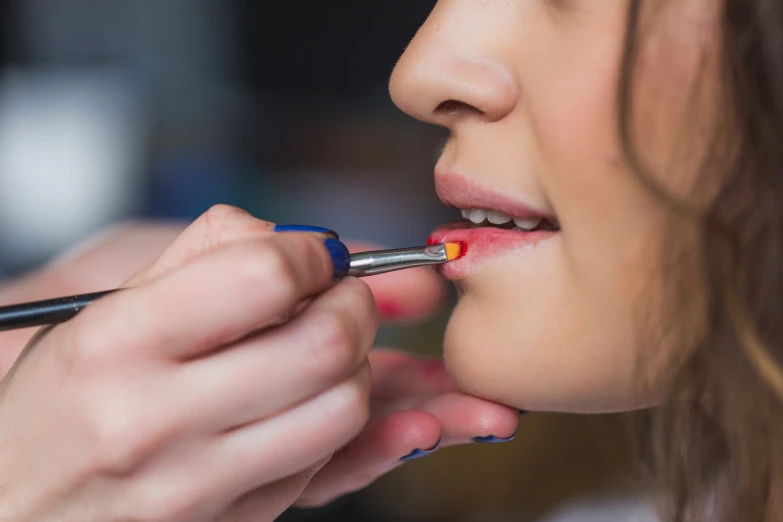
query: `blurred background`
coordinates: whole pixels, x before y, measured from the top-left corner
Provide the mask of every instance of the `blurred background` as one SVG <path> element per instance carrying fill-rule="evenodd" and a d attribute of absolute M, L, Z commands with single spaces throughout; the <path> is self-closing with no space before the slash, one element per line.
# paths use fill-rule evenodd
<path fill-rule="evenodd" d="M 432 0 L 402 2 L 398 0 L 265 2 L 249 0 L 2 0 L 0 18 L 0 279 L 24 272 L 108 224 L 133 218 L 192 219 L 215 203 L 232 203 L 270 221 L 318 224 L 335 229 L 345 237 L 396 246 L 420 244 L 437 224 L 458 217 L 435 198 L 432 169 L 446 132 L 413 121 L 395 109 L 387 93 L 387 81 L 396 60 L 435 4 Z M 622 421 L 616 418 L 529 414 L 523 417 L 518 438 L 509 444 L 447 449 L 398 469 L 368 489 L 323 510 L 286 513 L 283 520 L 433 521 L 484 522 L 563 520 L 595 503 L 609 502 L 621 514 L 630 485 Z M 437 356 L 447 313 L 425 324 L 382 329 L 378 342 Z"/>

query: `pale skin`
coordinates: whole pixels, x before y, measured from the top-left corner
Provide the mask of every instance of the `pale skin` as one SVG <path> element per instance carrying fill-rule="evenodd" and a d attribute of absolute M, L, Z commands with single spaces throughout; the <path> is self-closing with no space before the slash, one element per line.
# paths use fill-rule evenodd
<path fill-rule="evenodd" d="M 389 86 L 396 105 L 416 118 L 450 128 L 452 136 L 437 167 L 443 173 L 456 172 L 490 190 L 555 215 L 563 229 L 537 246 L 496 256 L 459 282 L 460 300 L 446 333 L 445 362 L 421 361 L 397 351 L 369 351 L 378 320 L 373 297 L 394 300 L 414 318 L 424 317 L 438 306 L 442 293 L 435 275 L 425 270 L 332 284 L 325 249 L 316 235 L 274 235 L 269 224 L 229 207 L 217 207 L 183 231 L 173 227 L 130 228 L 4 290 L 0 297 L 5 303 L 98 289 L 123 283 L 134 288 L 98 302 L 74 320 L 38 337 L 2 381 L 0 396 L 0 519 L 68 521 L 160 520 L 229 521 L 272 520 L 289 505 L 316 506 L 363 486 L 395 466 L 411 450 L 463 443 L 477 436 L 508 437 L 518 429 L 518 409 L 590 412 L 627 410 L 656 402 L 656 389 L 641 395 L 636 387 L 638 356 L 661 348 L 652 326 L 667 320 L 661 295 L 644 293 L 664 285 L 658 262 L 666 246 L 667 213 L 636 180 L 620 154 L 615 112 L 620 59 L 625 32 L 626 2 L 585 0 L 441 0 L 397 65 Z M 669 107 L 684 106 L 680 86 L 691 77 L 699 54 L 686 52 L 695 42 L 710 41 L 714 19 L 709 0 L 673 2 L 660 27 L 660 44 L 641 60 L 640 78 Z M 654 167 L 669 166 L 673 160 L 662 127 L 650 125 L 644 139 Z M 5 371 L 30 339 L 32 331 L 1 335 Z M 665 182 L 687 191 L 690 179 L 675 169 L 663 169 Z M 677 109 L 655 111 L 661 125 L 677 120 Z M 293 320 L 281 326 L 269 326 L 293 311 Z"/>
<path fill-rule="evenodd" d="M 3 380 L 0 389 L 1 518 L 9 520 L 106 521 L 120 520 L 245 521 L 272 520 L 290 505 L 316 506 L 361 487 L 401 464 L 399 459 L 413 450 L 464 443 L 479 435 L 509 436 L 518 428 L 517 410 L 459 393 L 438 361 L 421 360 L 393 350 L 369 351 L 378 321 L 373 295 L 398 301 L 410 319 L 425 317 L 443 303 L 443 287 L 432 272 L 420 270 L 364 281 L 350 278 L 333 285 L 330 262 L 321 238 L 313 234 L 274 234 L 269 224 L 232 207 L 217 206 L 183 231 L 177 226 L 135 225 L 118 229 L 39 272 L 5 287 L 0 295 L 4 303 L 116 286 L 137 269 L 144 268 L 124 283 L 131 289 L 94 304 L 77 318 L 36 337 Z M 1 338 L 6 369 L 33 335 L 31 331 L 4 333 Z M 295 317 L 283 326 L 258 330 L 292 311 Z"/>
<path fill-rule="evenodd" d="M 639 181 L 622 154 L 617 123 L 618 87 L 627 23 L 628 2 L 587 0 L 537 1 L 501 0 L 441 0 L 399 61 L 391 79 L 391 95 L 396 104 L 413 117 L 448 128 L 452 133 L 436 166 L 436 181 L 445 184 L 457 176 L 480 188 L 556 217 L 562 231 L 532 247 L 513 250 L 484 260 L 480 267 L 458 281 L 461 297 L 447 329 L 444 356 L 452 378 L 467 392 L 525 409 L 592 413 L 628 410 L 656 403 L 661 397 L 659 388 L 640 390 L 638 384 L 669 348 L 660 338 L 670 323 L 665 260 L 671 214 Z M 682 118 L 695 118 L 685 110 L 715 100 L 700 91 L 695 103 L 690 88 L 699 72 L 710 84 L 710 50 L 715 48 L 717 1 L 685 0 L 672 2 L 647 1 L 640 31 L 644 42 L 635 71 L 638 138 L 644 158 L 660 180 L 676 193 L 689 196 L 695 179 L 690 168 L 703 133 L 686 133 L 691 140 L 681 141 Z M 677 234 L 684 235 L 686 225 L 677 223 Z M 645 373 L 639 374 L 642 355 Z"/>

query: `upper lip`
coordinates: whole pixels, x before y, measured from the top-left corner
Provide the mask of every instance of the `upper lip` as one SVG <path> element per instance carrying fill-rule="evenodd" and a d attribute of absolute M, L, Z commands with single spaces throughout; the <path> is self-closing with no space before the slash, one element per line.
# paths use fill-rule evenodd
<path fill-rule="evenodd" d="M 456 173 L 445 173 L 436 171 L 435 175 L 436 191 L 440 199 L 446 204 L 462 209 L 479 209 L 494 210 L 512 217 L 524 219 L 533 219 L 537 218 L 554 219 L 554 214 L 537 209 L 487 188 L 475 181 Z"/>

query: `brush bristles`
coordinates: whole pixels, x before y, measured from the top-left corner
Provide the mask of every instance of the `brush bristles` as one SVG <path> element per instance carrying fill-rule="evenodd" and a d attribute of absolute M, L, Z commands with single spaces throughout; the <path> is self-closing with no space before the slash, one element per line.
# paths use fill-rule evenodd
<path fill-rule="evenodd" d="M 460 258 L 462 254 L 462 245 L 459 243 L 446 243 L 445 245 L 446 253 L 448 261 L 453 261 Z"/>

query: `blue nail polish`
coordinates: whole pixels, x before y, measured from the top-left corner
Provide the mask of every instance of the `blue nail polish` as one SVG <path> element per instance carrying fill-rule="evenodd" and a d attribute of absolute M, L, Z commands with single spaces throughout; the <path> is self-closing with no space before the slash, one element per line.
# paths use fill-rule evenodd
<path fill-rule="evenodd" d="M 284 233 L 285 232 L 303 232 L 327 234 L 334 236 L 335 239 L 339 239 L 339 235 L 332 230 L 326 228 L 313 226 L 303 225 L 276 225 L 274 228 L 274 232 Z"/>
<path fill-rule="evenodd" d="M 402 461 L 412 461 L 430 454 L 436 450 L 437 450 L 441 442 L 440 438 L 435 445 L 435 446 L 428 450 L 415 449 L 409 454 L 405 456 L 400 459 Z"/>
<path fill-rule="evenodd" d="M 337 239 L 329 238 L 324 241 L 332 260 L 334 278 L 341 278 L 347 276 L 350 266 L 350 255 L 346 246 Z"/>
<path fill-rule="evenodd" d="M 477 437 L 473 438 L 473 441 L 479 443 L 488 443 L 492 444 L 497 443 L 502 443 L 509 442 L 515 439 L 518 433 L 518 429 L 513 435 L 508 438 L 503 439 L 491 435 L 482 437 Z"/>

